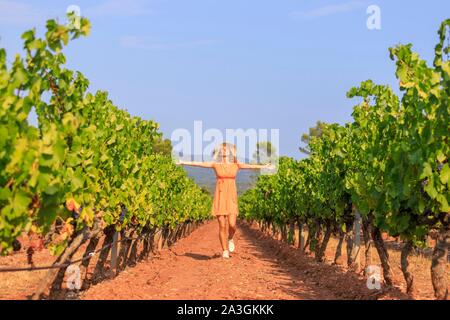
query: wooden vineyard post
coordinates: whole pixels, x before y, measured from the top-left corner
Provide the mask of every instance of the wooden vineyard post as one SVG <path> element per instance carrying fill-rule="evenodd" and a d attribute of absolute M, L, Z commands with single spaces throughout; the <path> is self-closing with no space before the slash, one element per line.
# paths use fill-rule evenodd
<path fill-rule="evenodd" d="M 299 228 L 300 227 L 299 224 L 295 223 L 294 226 L 293 244 L 295 248 L 299 248 L 300 244 L 300 234 L 301 232 Z"/>
<path fill-rule="evenodd" d="M 163 243 L 164 239 L 163 238 L 164 234 L 162 233 L 164 233 L 164 229 L 162 228 L 160 229 L 159 229 L 157 244 L 157 252 L 160 252 L 161 251 L 163 247 Z"/>
<path fill-rule="evenodd" d="M 290 245 L 296 245 L 296 224 L 294 219 L 291 219 L 289 222 L 288 241 Z"/>
<path fill-rule="evenodd" d="M 110 262 L 111 275 L 109 276 L 113 277 L 116 275 L 117 271 L 117 261 L 118 241 L 118 233 L 119 232 L 115 231 L 113 237 L 113 239 L 111 249 L 111 264 Z"/>
<path fill-rule="evenodd" d="M 305 239 L 303 229 L 303 224 L 301 223 L 298 224 L 299 241 L 299 249 L 303 250 L 305 243 Z"/>
<path fill-rule="evenodd" d="M 355 212 L 354 233 L 354 243 L 351 254 L 353 263 L 356 270 L 360 270 L 360 258 L 361 238 L 361 216 L 358 210 Z"/>

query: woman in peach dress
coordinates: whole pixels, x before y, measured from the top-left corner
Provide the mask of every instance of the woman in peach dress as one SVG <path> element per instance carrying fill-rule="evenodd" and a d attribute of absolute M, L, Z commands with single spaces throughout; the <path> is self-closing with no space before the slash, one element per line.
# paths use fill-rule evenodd
<path fill-rule="evenodd" d="M 233 238 L 236 231 L 236 221 L 238 213 L 238 204 L 236 182 L 235 180 L 239 169 L 259 169 L 266 168 L 271 165 L 256 165 L 241 163 L 237 161 L 236 150 L 236 146 L 228 143 L 223 143 L 214 151 L 214 157 L 217 162 L 190 162 L 180 161 L 179 164 L 208 168 L 213 168 L 216 174 L 216 186 L 212 210 L 212 214 L 217 218 L 219 225 L 219 238 L 223 251 L 222 258 L 229 258 L 229 253 L 235 250 Z"/>

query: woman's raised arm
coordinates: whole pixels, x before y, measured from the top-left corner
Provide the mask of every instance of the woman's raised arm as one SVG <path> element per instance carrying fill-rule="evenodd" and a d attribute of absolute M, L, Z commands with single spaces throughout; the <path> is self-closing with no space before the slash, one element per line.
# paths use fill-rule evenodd
<path fill-rule="evenodd" d="M 186 161 L 181 161 L 181 160 L 176 163 L 178 165 L 196 166 L 197 167 L 212 168 L 213 166 L 213 162 L 198 162 L 192 161 L 194 162 Z"/>
<path fill-rule="evenodd" d="M 240 169 L 259 169 L 270 168 L 274 165 L 270 164 L 263 164 L 265 165 L 254 164 L 238 163 Z"/>

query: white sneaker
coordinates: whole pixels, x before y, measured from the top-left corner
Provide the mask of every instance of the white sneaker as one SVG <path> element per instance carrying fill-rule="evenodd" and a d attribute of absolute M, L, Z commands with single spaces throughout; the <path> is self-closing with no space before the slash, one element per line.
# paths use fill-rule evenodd
<path fill-rule="evenodd" d="M 228 242 L 229 252 L 234 252 L 235 248 L 235 247 L 233 239 L 229 239 Z"/>
<path fill-rule="evenodd" d="M 230 258 L 229 253 L 229 252 L 230 251 L 227 250 L 223 251 L 222 257 L 226 259 Z"/>

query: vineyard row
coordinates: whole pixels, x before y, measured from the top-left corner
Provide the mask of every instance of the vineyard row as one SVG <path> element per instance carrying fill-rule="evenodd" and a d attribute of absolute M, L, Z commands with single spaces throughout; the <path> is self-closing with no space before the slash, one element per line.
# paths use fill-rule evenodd
<path fill-rule="evenodd" d="M 418 54 L 412 51 L 412 45 L 400 45 L 390 49 L 390 58 L 395 61 L 401 97 L 397 96 L 389 86 L 377 85 L 370 80 L 362 82 L 359 87 L 352 88 L 347 94 L 349 98 L 359 97 L 362 101 L 353 108 L 353 121 L 344 125 L 319 123 L 307 140 L 309 156 L 301 161 L 281 157 L 277 174 L 269 176 L 260 176 L 255 188 L 248 190 L 240 199 L 240 212 L 245 219 L 258 221 L 265 227 L 273 224 L 282 228 L 291 223 L 307 226 L 310 236 L 309 242 L 317 260 L 322 261 L 330 237 L 334 234 L 341 240 L 352 232 L 355 220 L 361 221 L 366 248 L 371 242 L 375 246 L 382 265 L 384 280 L 387 285 L 392 285 L 392 271 L 387 250 L 381 236 L 383 230 L 393 236 L 400 236 L 405 243 L 402 252 L 402 268 L 409 294 L 414 290 L 413 276 L 409 269 L 408 256 L 415 247 L 423 246 L 428 235 L 436 239 L 431 268 L 433 288 L 438 299 L 448 299 L 448 276 L 445 269 L 450 238 L 450 167 L 448 161 L 450 150 L 448 135 L 450 131 L 450 70 L 448 32 L 450 20 L 445 20 L 438 30 L 439 40 L 436 46 L 433 66 L 429 66 Z"/>
<path fill-rule="evenodd" d="M 63 47 L 71 40 L 88 35 L 90 28 L 89 20 L 82 18 L 79 23 L 59 24 L 54 20 L 49 20 L 46 25 L 45 37 L 39 39 L 35 29 L 23 33 L 24 56 L 17 55 L 12 62 L 7 62 L 6 50 L 0 48 L 0 250 L 3 255 L 12 251 L 17 238 L 25 233 L 42 235 L 48 248 L 57 256 L 57 263 L 64 263 L 86 240 L 112 228 L 116 232 L 141 234 L 151 232 L 157 229 L 177 230 L 178 226 L 208 218 L 210 214 L 210 196 L 198 187 L 186 174 L 183 169 L 174 164 L 170 155 L 160 152 L 157 148 L 163 140 L 157 123 L 130 116 L 127 112 L 114 106 L 105 92 L 88 93 L 89 81 L 80 73 L 65 68 L 66 59 L 62 52 Z M 38 120 L 38 127 L 31 126 L 28 121 L 31 110 L 35 110 Z M 49 271 L 47 278 L 54 278 L 56 274 Z M 72 15 L 68 15 L 69 21 L 76 18 Z"/>

